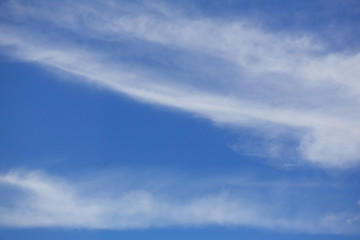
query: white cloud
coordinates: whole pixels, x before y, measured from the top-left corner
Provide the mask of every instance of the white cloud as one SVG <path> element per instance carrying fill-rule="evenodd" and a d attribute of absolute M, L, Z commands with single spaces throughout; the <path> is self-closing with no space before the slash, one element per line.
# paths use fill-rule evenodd
<path fill-rule="evenodd" d="M 77 76 L 76 80 L 80 80 L 118 92 L 147 103 L 158 104 L 193 113 L 217 123 L 249 127 L 262 131 L 264 135 L 271 135 L 279 129 L 286 129 L 297 132 L 300 137 L 298 150 L 301 158 L 320 166 L 345 168 L 360 162 L 360 142 L 359 105 L 360 85 L 358 81 L 360 74 L 358 66 L 360 62 L 359 53 L 347 54 L 335 53 L 321 45 L 314 34 L 302 35 L 266 32 L 244 21 L 231 22 L 204 18 L 193 18 L 187 17 L 160 4 L 148 5 L 126 3 L 126 8 L 113 2 L 86 4 L 69 2 L 60 6 L 56 3 L 31 4 L 25 7 L 21 1 L 14 1 L 6 5 L 8 10 L 2 17 L 14 23 L 1 25 L 0 43 L 5 53 L 17 59 L 36 63 Z M 127 61 L 126 48 L 121 44 L 140 41 L 142 46 L 154 47 L 163 47 L 150 54 L 159 56 L 152 68 L 141 62 Z M 48 29 L 60 31 L 69 30 L 79 38 L 94 39 L 110 46 L 110 50 L 106 47 L 84 46 L 66 32 L 55 36 L 42 32 L 37 23 L 27 24 L 35 19 L 45 24 Z M 156 63 L 172 61 L 174 65 L 160 69 Z M 144 57 L 145 53 L 137 49 L 132 55 Z M 174 51 L 169 54 L 161 51 Z M 182 54 L 170 54 L 174 52 Z"/>
<path fill-rule="evenodd" d="M 259 190 L 264 193 L 264 189 L 275 189 L 275 193 L 286 186 L 280 182 L 267 182 L 266 184 L 252 183 L 248 181 L 241 181 L 239 186 L 236 182 L 231 183 L 233 191 L 227 191 L 224 183 L 231 184 L 228 180 L 217 181 L 217 186 L 210 182 L 204 191 L 204 182 L 194 179 L 187 180 L 195 185 L 200 183 L 202 190 L 197 189 L 193 190 L 187 189 L 191 184 L 176 183 L 175 179 L 168 179 L 160 177 L 159 181 L 167 184 L 161 188 L 156 184 L 157 188 L 152 188 L 150 179 L 137 183 L 127 175 L 123 178 L 109 178 L 109 174 L 105 180 L 98 176 L 91 176 L 91 180 L 80 182 L 61 179 L 39 171 L 14 170 L 0 176 L 0 189 L 12 188 L 14 192 L 7 194 L 8 202 L 2 201 L 0 209 L 0 225 L 15 227 L 44 227 L 53 226 L 71 228 L 122 229 L 179 226 L 203 226 L 212 225 L 249 226 L 281 230 L 321 233 L 353 233 L 358 231 L 356 222 L 346 223 L 347 219 L 352 219 L 356 217 L 349 214 L 328 213 L 308 211 L 303 202 L 298 214 L 289 214 L 295 201 L 287 202 L 284 194 L 279 194 L 280 198 L 272 198 L 266 197 L 255 200 L 251 195 L 251 191 Z M 288 188 L 297 191 L 302 184 L 298 183 Z M 234 186 L 239 190 L 234 194 Z M 141 172 L 137 172 L 139 176 L 144 176 Z M 181 194 L 176 192 L 180 190 Z"/>

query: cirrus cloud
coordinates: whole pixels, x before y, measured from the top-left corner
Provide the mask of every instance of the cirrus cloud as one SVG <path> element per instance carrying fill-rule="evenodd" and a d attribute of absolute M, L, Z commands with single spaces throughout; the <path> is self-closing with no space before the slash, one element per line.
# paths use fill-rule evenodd
<path fill-rule="evenodd" d="M 0 14 L 3 20 L 1 24 L 0 43 L 2 52 L 18 60 L 33 63 L 72 75 L 74 80 L 109 89 L 146 103 L 161 105 L 191 113 L 222 125 L 247 127 L 261 132 L 265 136 L 276 136 L 280 132 L 286 131 L 298 137 L 297 158 L 321 167 L 347 168 L 359 163 L 360 150 L 359 99 L 360 91 L 359 76 L 360 52 L 344 53 L 335 52 L 316 38 L 316 33 L 272 32 L 264 30 L 245 20 L 214 19 L 203 17 L 191 17 L 162 4 L 124 3 L 127 7 L 111 1 L 100 3 L 95 1 L 91 4 L 66 2 L 62 4 L 41 2 L 27 4 L 23 1 L 10 1 L 2 4 L 7 13 Z"/>

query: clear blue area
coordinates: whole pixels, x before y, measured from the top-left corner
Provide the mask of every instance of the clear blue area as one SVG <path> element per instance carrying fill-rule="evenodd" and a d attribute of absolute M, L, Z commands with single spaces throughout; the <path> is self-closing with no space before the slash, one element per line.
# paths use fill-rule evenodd
<path fill-rule="evenodd" d="M 62 239 L 87 239 L 91 240 L 96 239 L 107 239 L 111 240 L 116 239 L 122 239 L 126 240 L 137 239 L 172 239 L 176 240 L 187 239 L 205 239 L 214 240 L 227 239 L 231 240 L 240 239 L 288 239 L 327 240 L 339 239 L 354 240 L 358 239 L 358 236 L 330 235 L 314 235 L 298 233 L 289 234 L 287 233 L 278 233 L 264 230 L 244 228 L 214 227 L 209 227 L 205 228 L 195 228 L 187 229 L 183 228 L 167 229 L 141 230 L 114 231 L 94 230 L 76 230 L 42 229 L 38 229 L 24 230 L 20 229 L 14 230 L 5 229 L 0 231 L 0 239 L 12 240 L 23 239 L 25 238 L 30 240 L 35 239 L 48 239 L 50 238 L 55 240 Z"/>

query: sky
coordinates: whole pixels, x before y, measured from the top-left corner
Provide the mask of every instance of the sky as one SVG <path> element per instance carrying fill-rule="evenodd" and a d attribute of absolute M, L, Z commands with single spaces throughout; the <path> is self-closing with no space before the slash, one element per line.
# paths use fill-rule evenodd
<path fill-rule="evenodd" d="M 358 239 L 360 235 L 360 93 L 360 1 L 311 0 L 295 1 L 275 0 L 123 1 L 40 1 L 3 0 L 0 6 L 0 239 L 283 239 Z"/>

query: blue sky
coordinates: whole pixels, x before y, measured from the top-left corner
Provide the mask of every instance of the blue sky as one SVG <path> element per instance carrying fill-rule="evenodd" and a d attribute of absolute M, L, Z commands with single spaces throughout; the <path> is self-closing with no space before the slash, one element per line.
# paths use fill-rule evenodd
<path fill-rule="evenodd" d="M 360 123 L 360 44 L 359 40 L 360 5 L 358 1 L 88 1 L 14 1 L 1 1 L 0 24 L 0 131 L 0 239 L 169 239 L 265 239 L 358 239 L 360 232 Z"/>

